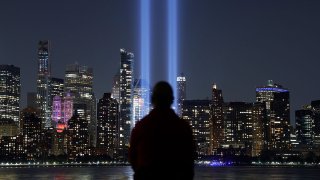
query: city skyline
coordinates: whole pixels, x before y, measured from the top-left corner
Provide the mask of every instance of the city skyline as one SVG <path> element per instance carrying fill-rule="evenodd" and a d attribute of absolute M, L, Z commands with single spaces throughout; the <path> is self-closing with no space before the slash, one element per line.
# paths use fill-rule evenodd
<path fill-rule="evenodd" d="M 271 79 L 289 89 L 291 93 L 291 113 L 314 100 L 319 99 L 320 86 L 316 77 L 317 67 L 319 66 L 317 49 L 320 45 L 319 26 L 317 20 L 320 15 L 317 11 L 319 3 L 314 1 L 304 2 L 295 1 L 243 2 L 220 2 L 203 0 L 198 3 L 191 1 L 179 1 L 179 32 L 179 68 L 178 73 L 183 72 L 187 79 L 187 99 L 204 99 L 210 96 L 210 89 L 213 82 L 217 83 L 218 87 L 223 90 L 226 101 L 237 101 L 254 102 L 255 94 L 255 87 L 264 85 L 267 80 Z M 140 61 L 139 46 L 139 1 L 127 1 L 123 0 L 116 2 L 99 2 L 89 3 L 84 1 L 57 3 L 31 1 L 27 3 L 17 1 L 1 2 L 1 20 L 3 28 L 0 32 L 0 64 L 12 64 L 21 68 L 22 107 L 26 106 L 26 92 L 36 91 L 37 55 L 36 49 L 38 40 L 47 39 L 51 40 L 51 69 L 54 77 L 62 78 L 67 65 L 77 61 L 94 69 L 94 90 L 97 98 L 101 98 L 104 92 L 111 92 L 112 79 L 120 65 L 118 54 L 119 49 L 123 48 L 135 54 L 136 63 Z M 166 20 L 166 6 L 165 2 L 152 2 L 151 25 L 152 51 L 152 84 L 161 79 L 165 79 L 166 73 L 161 73 L 166 63 L 166 34 L 164 28 Z"/>

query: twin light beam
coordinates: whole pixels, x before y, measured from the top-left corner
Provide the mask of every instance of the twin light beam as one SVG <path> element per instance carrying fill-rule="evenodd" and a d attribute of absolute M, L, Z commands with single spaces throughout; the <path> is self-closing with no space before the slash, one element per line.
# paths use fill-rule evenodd
<path fill-rule="evenodd" d="M 167 80 L 171 85 L 173 89 L 175 99 L 173 103 L 173 108 L 177 109 L 177 84 L 176 80 L 177 76 L 177 65 L 178 67 L 177 61 L 178 57 L 177 48 L 177 0 L 167 0 L 167 7 L 168 11 L 167 16 Z M 150 89 L 150 82 L 151 77 L 150 70 L 151 58 L 150 54 L 151 46 L 151 34 L 150 27 L 151 23 L 150 19 L 151 5 L 151 0 L 140 0 L 140 41 L 141 65 L 140 69 L 141 77 L 141 87 L 143 88 Z M 146 104 L 150 104 L 150 91 L 147 91 L 146 95 L 143 97 Z M 149 112 L 145 112 L 144 116 L 145 115 Z"/>

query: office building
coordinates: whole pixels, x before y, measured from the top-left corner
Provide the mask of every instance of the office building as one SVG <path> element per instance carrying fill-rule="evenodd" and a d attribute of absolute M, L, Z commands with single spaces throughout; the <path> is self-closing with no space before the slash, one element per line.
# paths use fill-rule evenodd
<path fill-rule="evenodd" d="M 118 140 L 119 159 L 124 159 L 124 161 L 127 157 L 127 152 L 129 144 L 129 140 L 131 131 L 131 123 L 133 119 L 132 115 L 133 103 L 132 104 L 133 98 L 133 79 L 134 81 L 133 75 L 134 59 L 133 61 L 134 56 L 133 53 L 125 51 L 124 49 L 120 49 L 120 64 L 119 97 L 119 112 L 120 110 L 119 119 L 119 142 Z"/>
<path fill-rule="evenodd" d="M 103 97 L 100 99 L 97 105 L 97 140 L 96 153 L 102 155 L 108 155 L 113 158 L 116 154 L 116 148 L 117 136 L 118 130 L 117 132 L 118 114 L 118 104 L 116 100 L 112 98 L 110 93 L 104 93 Z"/>
<path fill-rule="evenodd" d="M 281 86 L 282 85 L 275 84 L 270 80 L 266 86 L 256 88 L 256 102 L 260 102 L 265 104 L 266 110 L 267 119 L 264 125 L 265 140 L 267 149 L 276 150 L 290 150 L 290 97 L 289 91 Z"/>
<path fill-rule="evenodd" d="M 150 89 L 146 87 L 142 87 L 141 84 L 147 85 L 146 84 L 148 83 L 144 82 L 144 84 L 141 79 L 137 79 L 134 81 L 133 96 L 133 114 L 132 128 L 134 127 L 136 123 L 149 113 L 150 108 L 150 104 L 149 103 L 145 101 L 147 96 L 150 94 Z"/>
<path fill-rule="evenodd" d="M 311 147 L 313 146 L 314 136 L 314 129 L 315 127 L 314 122 L 314 118 L 312 110 L 304 109 L 303 110 L 299 110 L 295 111 L 296 123 L 296 134 L 299 145 L 302 145 Z"/>
<path fill-rule="evenodd" d="M 86 66 L 84 66 L 80 65 L 76 63 L 74 64 L 68 65 L 65 72 L 65 77 L 64 88 L 65 94 L 70 93 L 71 96 L 74 104 L 86 104 L 86 113 L 87 117 L 85 117 L 85 119 L 88 123 L 89 127 L 90 141 L 90 145 L 95 147 L 96 141 L 96 101 L 95 96 L 93 90 L 93 69 Z M 74 108 L 75 110 L 75 105 Z"/>
<path fill-rule="evenodd" d="M 60 78 L 56 78 L 52 77 L 51 79 L 50 77 L 50 90 L 51 88 L 50 97 L 51 95 L 50 99 L 52 100 L 55 96 L 60 96 L 61 98 L 64 94 L 64 80 Z"/>
<path fill-rule="evenodd" d="M 29 108 L 25 108 L 22 112 L 21 121 L 21 125 L 23 140 L 23 147 L 25 151 L 26 155 L 28 161 L 34 161 L 39 160 L 39 156 L 40 157 L 42 152 L 41 145 L 42 121 L 38 116 L 39 112 L 37 109 Z"/>
<path fill-rule="evenodd" d="M 210 130 L 210 124 L 211 110 L 210 112 L 211 101 L 209 100 L 185 100 L 183 101 L 182 112 L 182 117 L 183 119 L 188 121 L 191 127 L 193 132 L 194 138 L 196 144 L 197 150 L 198 155 L 211 155 L 210 142 L 211 135 Z M 167 125 L 170 126 L 170 124 Z"/>
<path fill-rule="evenodd" d="M 182 114 L 182 106 L 183 102 L 186 98 L 186 78 L 182 72 L 177 78 L 177 86 L 178 92 L 177 90 L 178 95 L 177 100 L 178 107 L 177 108 L 177 113 L 181 118 Z"/>
<path fill-rule="evenodd" d="M 0 122 L 2 118 L 3 119 L 11 119 L 18 125 L 19 125 L 20 105 L 20 91 L 21 87 L 20 80 L 20 68 L 12 65 L 0 65 Z"/>
<path fill-rule="evenodd" d="M 222 94 L 222 90 L 218 89 L 216 84 L 214 83 L 212 86 L 212 102 L 211 109 L 212 113 L 211 114 L 210 121 L 211 127 L 210 125 L 211 131 L 211 148 L 214 153 L 218 147 L 224 142 L 224 123 L 223 108 L 223 104 L 224 102 Z"/>
<path fill-rule="evenodd" d="M 37 106 L 39 110 L 39 117 L 42 121 L 42 125 L 44 129 L 45 128 L 51 127 L 51 98 L 50 85 L 51 71 L 49 45 L 49 41 L 45 40 L 46 41 L 39 41 L 38 48 L 38 63 L 37 84 Z"/>
<path fill-rule="evenodd" d="M 88 129 L 89 125 L 85 118 L 86 108 L 86 104 L 81 104 L 83 105 L 75 105 L 75 112 L 71 119 L 68 122 L 68 133 L 67 148 L 68 156 L 69 160 L 74 161 L 76 161 L 78 157 L 79 158 L 83 157 L 84 155 L 89 154 L 89 142 L 90 140 L 89 133 Z"/>

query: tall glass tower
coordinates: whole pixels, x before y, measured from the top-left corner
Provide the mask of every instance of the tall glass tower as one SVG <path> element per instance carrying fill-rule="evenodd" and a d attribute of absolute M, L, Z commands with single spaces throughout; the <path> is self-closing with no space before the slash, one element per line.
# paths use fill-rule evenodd
<path fill-rule="evenodd" d="M 120 150 L 119 154 L 119 158 L 122 159 L 126 159 L 126 154 L 129 144 L 129 139 L 131 130 L 131 126 L 133 119 L 132 114 L 133 88 L 133 78 L 134 54 L 130 52 L 128 52 L 124 49 L 120 49 L 120 76 L 119 105 L 120 110 L 119 119 L 119 147 L 118 149 Z"/>
<path fill-rule="evenodd" d="M 186 78 L 182 72 L 177 78 L 178 93 L 177 102 L 178 105 L 177 112 L 180 117 L 182 114 L 182 106 L 183 102 L 186 98 Z"/>
<path fill-rule="evenodd" d="M 64 88 L 65 94 L 70 93 L 74 104 L 78 104 L 85 104 L 86 108 L 86 119 L 89 126 L 90 142 L 92 146 L 95 146 L 96 140 L 96 101 L 95 96 L 93 90 L 93 69 L 86 66 L 80 65 L 76 63 L 67 66 L 65 73 L 65 83 Z M 76 111 L 76 105 L 74 107 Z"/>
<path fill-rule="evenodd" d="M 12 119 L 18 126 L 19 122 L 19 118 L 20 92 L 20 68 L 12 65 L 0 65 L 0 119 Z"/>
<path fill-rule="evenodd" d="M 37 105 L 40 112 L 39 116 L 42 121 L 42 126 L 46 128 L 51 126 L 51 110 L 50 108 L 52 103 L 50 97 L 51 97 L 50 88 L 50 80 L 51 70 L 49 58 L 49 43 L 48 39 L 43 41 L 39 41 L 38 46 L 38 68 L 37 89 Z"/>
<path fill-rule="evenodd" d="M 265 104 L 266 113 L 267 115 L 267 119 L 264 125 L 265 144 L 268 149 L 279 150 L 286 150 L 290 149 L 290 101 L 289 90 L 288 90 L 277 84 L 274 84 L 272 80 L 269 80 L 267 86 L 259 87 L 256 88 L 256 102 L 260 102 Z"/>

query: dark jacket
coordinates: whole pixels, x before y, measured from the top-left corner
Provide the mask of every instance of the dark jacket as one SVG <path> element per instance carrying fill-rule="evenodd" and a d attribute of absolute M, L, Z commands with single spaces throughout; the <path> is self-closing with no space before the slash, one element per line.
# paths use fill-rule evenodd
<path fill-rule="evenodd" d="M 147 116 L 137 123 L 131 134 L 129 153 L 129 159 L 135 174 L 133 179 L 193 179 L 194 171 L 195 147 L 191 127 L 186 121 L 179 118 L 171 108 L 164 109 L 154 108 Z"/>

